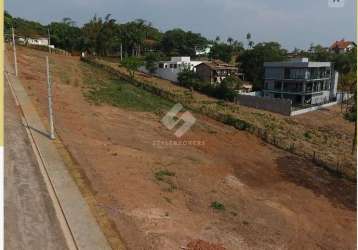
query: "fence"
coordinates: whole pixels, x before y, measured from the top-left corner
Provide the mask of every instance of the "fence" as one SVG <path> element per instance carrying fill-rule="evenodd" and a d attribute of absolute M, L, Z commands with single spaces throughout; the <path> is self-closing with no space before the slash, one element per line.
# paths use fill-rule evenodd
<path fill-rule="evenodd" d="M 239 94 L 238 99 L 239 104 L 246 106 L 278 113 L 289 116 L 291 112 L 292 101 L 287 99 L 270 98 L 266 97 L 262 97 L 246 95 L 240 95 Z"/>
<path fill-rule="evenodd" d="M 49 51 L 49 50 L 48 46 L 35 45 L 29 44 L 24 45 L 20 44 L 18 45 L 22 46 L 27 47 L 38 50 L 45 51 Z M 51 48 L 51 53 L 56 54 L 64 55 L 68 56 L 72 56 L 70 55 L 72 54 L 64 50 L 56 48 Z"/>
<path fill-rule="evenodd" d="M 213 119 L 236 128 L 236 129 L 243 130 L 255 135 L 264 141 L 281 149 L 311 161 L 331 172 L 341 176 L 345 176 L 347 179 L 354 180 L 356 179 L 356 173 L 351 170 L 355 167 L 343 158 L 339 160 L 331 158 L 325 154 L 315 151 L 304 151 L 300 146 L 289 140 L 278 136 L 272 133 L 269 133 L 267 129 L 260 128 L 231 114 L 218 111 L 211 108 L 210 104 L 197 107 L 193 106 L 191 102 L 187 100 L 185 96 L 180 96 L 175 93 L 170 92 L 152 84 L 144 81 L 141 82 L 133 79 L 110 66 L 101 63 L 92 58 L 85 57 L 87 58 L 81 58 L 81 60 L 97 67 L 101 68 L 110 73 L 135 85 L 135 86 L 143 88 L 145 90 L 174 102 L 179 102 L 186 108 L 207 116 Z M 228 108 L 233 108 L 233 104 L 227 104 Z"/>

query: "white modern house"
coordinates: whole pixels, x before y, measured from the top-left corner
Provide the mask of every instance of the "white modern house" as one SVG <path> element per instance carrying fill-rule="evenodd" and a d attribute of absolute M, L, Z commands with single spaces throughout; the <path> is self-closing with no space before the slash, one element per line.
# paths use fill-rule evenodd
<path fill-rule="evenodd" d="M 264 97 L 287 99 L 291 100 L 293 106 L 302 106 L 317 105 L 335 101 L 337 92 L 338 73 L 335 71 L 331 62 L 312 62 L 307 58 L 300 58 L 282 62 L 265 62 L 264 65 L 265 70 Z"/>
<path fill-rule="evenodd" d="M 195 71 L 195 66 L 196 66 L 202 63 L 201 61 L 191 61 L 191 57 L 171 57 L 171 61 L 162 61 L 157 63 L 157 69 L 155 73 L 153 75 L 157 76 L 161 78 L 176 82 L 178 81 L 177 77 L 179 73 L 185 69 L 189 69 Z M 138 69 L 142 72 L 147 73 L 151 73 L 144 67 L 146 66 L 142 66 Z"/>
<path fill-rule="evenodd" d="M 38 37 L 40 38 L 29 38 L 27 39 L 27 43 L 31 45 L 46 46 L 50 45 L 49 44 L 48 38 L 42 37 Z"/>
<path fill-rule="evenodd" d="M 18 37 L 17 39 L 20 44 L 29 45 L 42 46 L 54 48 L 55 46 L 53 45 L 49 45 L 49 41 L 47 37 L 43 37 L 31 38 Z"/>

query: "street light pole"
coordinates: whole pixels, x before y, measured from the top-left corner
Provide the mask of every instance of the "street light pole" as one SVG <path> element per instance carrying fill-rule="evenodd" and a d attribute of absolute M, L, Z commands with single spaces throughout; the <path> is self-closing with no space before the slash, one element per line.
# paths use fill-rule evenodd
<path fill-rule="evenodd" d="M 16 76 L 18 76 L 17 58 L 16 51 L 15 36 L 14 29 L 12 26 L 12 35 L 13 47 L 14 59 L 15 75 Z"/>
<path fill-rule="evenodd" d="M 49 117 L 50 133 L 50 137 L 51 139 L 55 139 L 54 125 L 54 121 L 53 116 L 54 116 L 53 112 L 52 101 L 52 89 L 50 76 L 49 63 L 49 59 L 47 55 L 46 58 L 46 67 L 47 75 L 48 93 L 48 101 Z"/>
<path fill-rule="evenodd" d="M 51 54 L 51 46 L 50 48 L 51 43 L 50 32 L 50 28 L 48 28 L 48 42 L 49 54 Z"/>

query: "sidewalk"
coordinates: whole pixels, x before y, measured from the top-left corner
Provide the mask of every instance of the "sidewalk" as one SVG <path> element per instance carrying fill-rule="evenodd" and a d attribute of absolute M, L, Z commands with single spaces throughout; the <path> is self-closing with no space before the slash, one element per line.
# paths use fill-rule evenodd
<path fill-rule="evenodd" d="M 47 132 L 44 127 L 31 101 L 19 80 L 12 74 L 8 74 L 5 78 L 5 84 L 8 84 L 6 77 L 9 80 L 16 96 L 28 125 L 28 129 L 38 152 L 40 159 L 44 165 L 45 173 L 49 179 L 58 203 L 57 206 L 61 208 L 57 210 L 57 216 L 64 219 L 59 219 L 61 226 L 65 233 L 65 237 L 67 242 L 73 241 L 73 246 L 71 248 L 88 250 L 93 249 L 103 250 L 110 249 L 107 241 L 80 192 L 67 170 L 63 161 L 51 140 L 46 136 Z M 10 69 L 9 65 L 5 61 L 5 68 Z M 66 233 L 66 227 L 70 233 Z M 53 248 L 44 248 L 48 250 Z"/>
<path fill-rule="evenodd" d="M 20 115 L 7 84 L 5 84 L 5 149 L 5 197 L 5 249 L 10 250 L 26 249 L 31 250 L 50 249 L 57 250 L 63 250 L 68 249 L 61 229 L 58 221 L 56 218 L 55 211 L 53 206 L 34 154 L 31 148 L 29 139 L 21 121 Z"/>

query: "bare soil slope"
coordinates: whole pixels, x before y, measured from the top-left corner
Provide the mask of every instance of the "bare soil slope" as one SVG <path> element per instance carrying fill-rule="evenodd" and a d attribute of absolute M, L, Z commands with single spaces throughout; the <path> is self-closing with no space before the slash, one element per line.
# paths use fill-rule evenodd
<path fill-rule="evenodd" d="M 226 249 L 355 249 L 356 239 L 356 184 L 335 177 L 305 160 L 266 144 L 247 132 L 241 132 L 196 114 L 198 122 L 185 136 L 184 140 L 200 140 L 206 143 L 202 146 L 153 146 L 154 141 L 176 140 L 172 131 L 167 130 L 160 122 L 161 117 L 153 112 L 142 112 L 127 108 L 104 105 L 91 105 L 84 96 L 88 79 L 99 77 L 99 72 L 84 65 L 76 58 L 54 55 L 51 59 L 55 84 L 55 99 L 56 131 L 87 179 L 96 201 L 96 205 L 105 211 L 129 249 Z M 20 76 L 46 122 L 47 107 L 44 59 L 44 52 L 20 48 L 18 52 Z"/>

